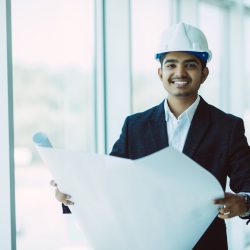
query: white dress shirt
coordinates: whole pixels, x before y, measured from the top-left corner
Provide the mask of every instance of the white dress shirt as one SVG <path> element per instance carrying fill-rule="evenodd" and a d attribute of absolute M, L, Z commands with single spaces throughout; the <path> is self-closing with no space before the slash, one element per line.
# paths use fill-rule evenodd
<path fill-rule="evenodd" d="M 200 101 L 200 97 L 198 95 L 194 103 L 187 109 L 177 118 L 174 115 L 171 111 L 168 105 L 167 99 L 166 98 L 164 104 L 165 114 L 165 118 L 167 125 L 167 131 L 168 135 L 169 145 L 181 152 L 183 151 L 183 149 L 187 136 L 192 120 L 197 108 Z"/>

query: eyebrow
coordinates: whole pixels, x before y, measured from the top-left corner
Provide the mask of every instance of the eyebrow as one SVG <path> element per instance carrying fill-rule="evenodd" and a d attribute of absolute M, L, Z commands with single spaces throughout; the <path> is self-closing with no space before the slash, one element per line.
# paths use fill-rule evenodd
<path fill-rule="evenodd" d="M 171 63 L 177 63 L 180 62 L 176 59 L 168 59 L 162 64 Z M 195 59 L 186 59 L 188 60 L 184 60 L 183 63 L 187 63 L 194 62 L 199 64 L 199 61 Z"/>

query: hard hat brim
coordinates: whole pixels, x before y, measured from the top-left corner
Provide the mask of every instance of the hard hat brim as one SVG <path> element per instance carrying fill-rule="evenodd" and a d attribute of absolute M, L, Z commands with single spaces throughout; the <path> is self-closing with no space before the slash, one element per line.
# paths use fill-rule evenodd
<path fill-rule="evenodd" d="M 202 60 L 207 62 L 211 60 L 211 52 L 209 53 L 205 51 L 204 52 L 190 51 L 178 51 L 181 52 L 188 53 L 193 55 L 197 57 Z M 167 52 L 158 53 L 155 55 L 155 59 L 159 60 L 161 56 L 162 55 L 168 53 L 173 52 L 175 51 L 165 51 Z"/>

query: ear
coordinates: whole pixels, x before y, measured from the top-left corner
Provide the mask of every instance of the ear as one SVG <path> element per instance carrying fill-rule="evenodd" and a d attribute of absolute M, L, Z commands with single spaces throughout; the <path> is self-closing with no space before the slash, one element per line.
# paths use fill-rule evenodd
<path fill-rule="evenodd" d="M 161 80 L 162 80 L 163 76 L 162 75 L 162 68 L 158 68 L 158 75 Z"/>
<path fill-rule="evenodd" d="M 207 78 L 209 74 L 209 69 L 206 67 L 205 67 L 202 72 L 202 76 L 201 83 L 205 83 L 204 82 Z"/>

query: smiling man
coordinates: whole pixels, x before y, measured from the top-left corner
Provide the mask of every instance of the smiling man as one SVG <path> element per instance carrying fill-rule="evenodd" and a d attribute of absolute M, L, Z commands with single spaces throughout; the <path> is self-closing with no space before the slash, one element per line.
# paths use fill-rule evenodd
<path fill-rule="evenodd" d="M 132 159 L 136 159 L 146 156 L 166 147 L 171 146 L 184 153 L 210 172 L 215 176 L 225 191 L 227 178 L 230 177 L 230 186 L 234 193 L 225 193 L 225 196 L 213 202 L 219 204 L 223 207 L 218 211 L 218 215 L 193 249 L 199 250 L 216 249 L 223 250 L 227 249 L 226 229 L 224 220 L 237 216 L 249 219 L 250 199 L 250 150 L 244 132 L 244 125 L 242 119 L 224 112 L 207 103 L 198 93 L 199 89 L 206 79 L 209 73 L 207 62 L 211 60 L 212 53 L 208 48 L 207 40 L 201 30 L 182 22 L 171 27 L 163 34 L 159 50 L 156 54 L 156 58 L 161 63 L 157 73 L 167 93 L 167 97 L 161 104 L 146 111 L 129 116 L 125 121 L 120 137 L 114 145 L 111 154 L 115 156 Z M 67 205 L 72 205 L 70 197 L 63 194 L 57 188 L 56 195 L 57 199 Z M 64 212 L 69 212 L 68 208 L 64 206 Z"/>
<path fill-rule="evenodd" d="M 184 23 L 179 23 L 169 28 L 162 36 L 159 51 L 155 54 L 160 63 L 158 74 L 168 95 L 166 99 L 159 105 L 144 112 L 132 115 L 126 118 L 120 138 L 114 145 L 111 155 L 132 159 L 136 159 L 153 153 L 167 146 L 171 146 L 184 153 L 210 172 L 217 178 L 225 191 L 227 178 L 230 177 L 230 187 L 236 193 L 225 193 L 225 196 L 213 202 L 222 206 L 216 218 L 195 246 L 195 250 L 218 249 L 223 250 L 228 248 L 227 244 L 226 229 L 224 220 L 237 216 L 249 219 L 250 200 L 249 196 L 250 190 L 250 150 L 244 132 L 244 127 L 242 119 L 225 113 L 204 101 L 198 94 L 199 89 L 206 79 L 209 73 L 207 62 L 211 60 L 212 54 L 208 47 L 206 36 L 197 28 Z"/>
<path fill-rule="evenodd" d="M 158 69 L 158 74 L 162 82 L 164 87 L 168 93 L 168 99 L 167 97 L 168 104 L 173 110 L 174 114 L 178 119 L 178 116 L 190 106 L 194 103 L 197 98 L 197 94 L 201 84 L 205 81 L 207 77 L 209 72 L 207 67 L 202 66 L 201 61 L 195 56 L 191 54 L 184 52 L 171 52 L 161 55 L 161 68 Z M 180 110 L 177 109 L 180 108 Z"/>

